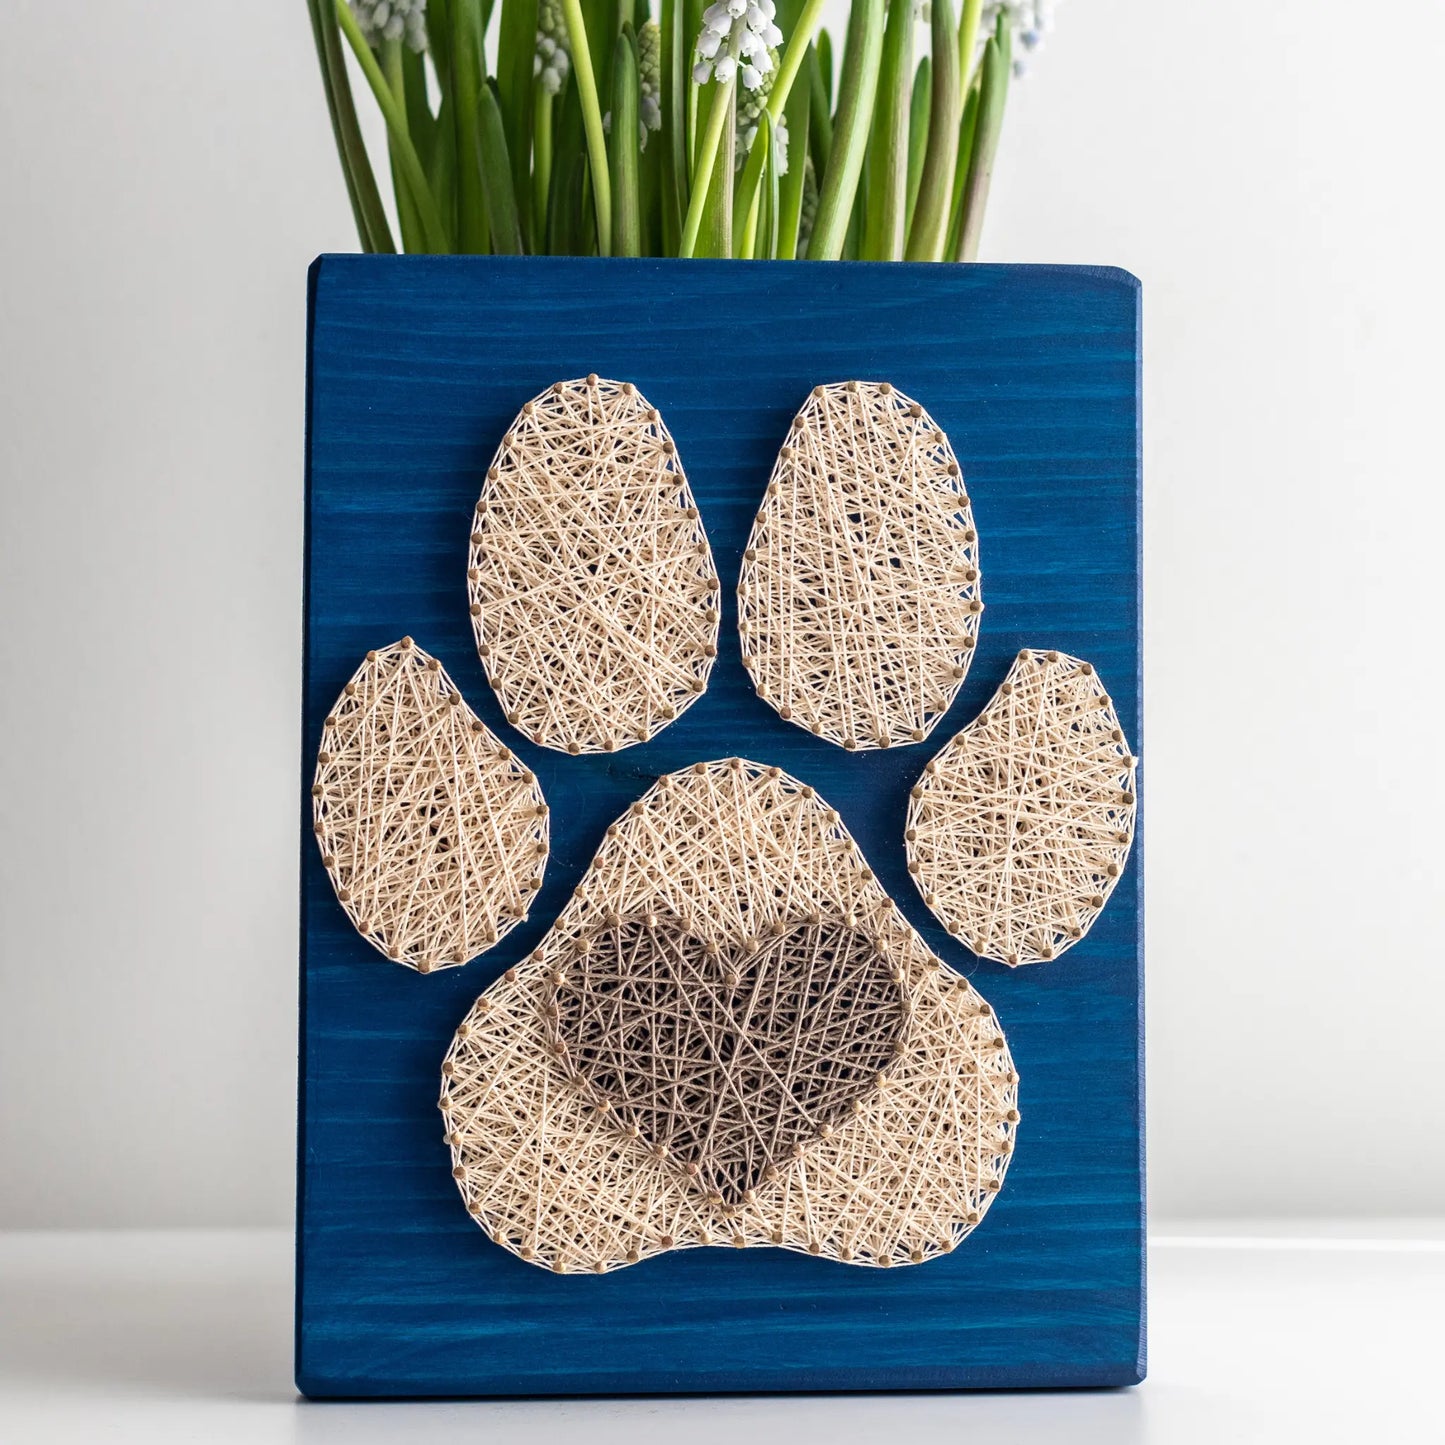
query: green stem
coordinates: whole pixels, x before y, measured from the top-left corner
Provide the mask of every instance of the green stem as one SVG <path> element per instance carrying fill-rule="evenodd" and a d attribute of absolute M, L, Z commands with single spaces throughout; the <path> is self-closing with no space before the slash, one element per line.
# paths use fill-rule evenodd
<path fill-rule="evenodd" d="M 751 209 L 746 216 L 742 217 L 734 248 L 737 258 L 745 260 L 755 259 L 760 218 L 759 213 L 762 194 L 761 190 L 754 196 Z M 754 149 L 763 144 L 760 135 L 754 139 Z"/>
<path fill-rule="evenodd" d="M 590 178 L 596 212 L 598 252 L 603 257 L 611 255 L 611 187 L 607 155 L 607 145 L 587 36 L 586 27 L 579 0 L 562 0 L 582 114 L 590 164 Z"/>
<path fill-rule="evenodd" d="M 777 255 L 779 259 L 796 260 L 809 142 L 810 95 L 808 85 L 798 85 L 785 110 L 790 152 L 788 173 L 780 179 L 779 208 L 779 237 Z"/>
<path fill-rule="evenodd" d="M 963 198 L 975 144 L 981 83 L 981 72 L 976 72 L 969 86 L 960 126 L 960 137 L 951 204 L 948 238 L 945 249 L 945 258 L 957 259 L 958 255 L 963 213 Z"/>
<path fill-rule="evenodd" d="M 862 252 L 864 259 L 891 261 L 902 260 L 907 232 L 910 128 L 914 12 L 911 0 L 890 0 L 868 156 L 868 179 L 871 203 L 867 210 Z"/>
<path fill-rule="evenodd" d="M 884 28 L 885 0 L 853 0 L 832 145 L 827 172 L 822 182 L 815 225 L 809 244 L 809 259 L 837 259 L 842 251 L 862 168 L 876 92 Z"/>
<path fill-rule="evenodd" d="M 959 141 L 962 100 L 959 57 L 951 0 L 932 0 L 932 87 L 928 141 L 920 187 L 908 240 L 907 259 L 913 261 L 940 261 L 943 257 Z"/>
<path fill-rule="evenodd" d="M 479 0 L 451 0 L 452 32 L 450 50 L 455 125 L 458 231 L 459 250 L 468 253 L 485 253 L 489 248 L 489 231 L 480 171 L 479 96 L 483 82 L 482 67 L 483 20 Z"/>
<path fill-rule="evenodd" d="M 640 187 L 640 147 L 639 124 L 640 88 L 638 61 L 630 23 L 624 23 L 623 33 L 617 38 L 613 63 L 613 85 L 611 115 L 611 178 L 612 182 L 613 252 L 617 256 L 634 257 L 642 255 L 642 229 Z"/>
<path fill-rule="evenodd" d="M 782 116 L 793 86 L 807 59 L 810 46 L 820 24 L 827 0 L 807 0 L 793 31 L 786 44 L 766 107 L 774 127 Z M 752 212 L 762 172 L 762 159 L 758 154 L 758 147 L 754 146 L 745 163 L 737 185 L 736 204 L 739 213 L 745 215 Z"/>
<path fill-rule="evenodd" d="M 321 74 L 339 160 L 363 251 L 370 253 L 391 253 L 395 250 L 380 194 L 361 134 L 339 40 L 338 28 L 328 0 L 307 0 Z"/>
<path fill-rule="evenodd" d="M 707 127 L 698 151 L 688 209 L 684 222 L 679 257 L 693 257 L 711 184 L 718 151 L 730 111 L 733 92 L 736 81 L 735 77 L 717 87 L 708 116 Z"/>
<path fill-rule="evenodd" d="M 737 89 L 735 84 L 729 97 L 720 103 L 716 87 L 713 88 L 713 104 L 722 103 L 726 112 L 726 120 L 713 168 L 700 231 L 694 254 L 699 257 L 725 259 L 732 258 L 734 251 L 734 216 Z"/>
<path fill-rule="evenodd" d="M 969 171 L 962 202 L 962 220 L 956 257 L 960 261 L 972 261 L 977 258 L 989 188 L 1000 134 L 1011 71 L 1011 34 L 1006 23 L 1006 15 L 1001 15 L 997 31 L 986 47 L 983 62 L 977 125 Z"/>
<path fill-rule="evenodd" d="M 960 73 L 966 85 L 974 74 L 974 52 L 976 48 L 982 4 L 982 0 L 963 0 L 959 29 L 958 50 Z"/>
<path fill-rule="evenodd" d="M 446 252 L 448 248 L 445 229 L 419 159 L 407 133 L 404 112 L 397 104 L 346 0 L 336 0 L 335 9 L 338 22 L 371 88 L 391 134 L 397 142 L 398 163 L 413 193 L 428 248 L 436 252 Z"/>
<path fill-rule="evenodd" d="M 388 135 L 388 150 L 392 168 L 394 193 L 399 227 L 404 250 L 409 253 L 417 253 L 425 249 L 416 205 L 400 163 L 396 138 Z M 402 43 L 399 39 L 383 39 L 381 49 L 382 67 L 393 96 L 403 117 L 408 117 L 406 81 L 403 66 Z M 408 119 L 407 128 L 410 137 L 410 124 Z"/>

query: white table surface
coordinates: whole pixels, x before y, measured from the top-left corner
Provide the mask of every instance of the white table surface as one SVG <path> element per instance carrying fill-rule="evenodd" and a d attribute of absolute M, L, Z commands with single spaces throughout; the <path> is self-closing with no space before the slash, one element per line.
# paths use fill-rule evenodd
<path fill-rule="evenodd" d="M 298 1399 L 291 1384 L 291 1244 L 281 1232 L 37 1233 L 0 1235 L 0 1440 L 9 1445 L 115 1441 L 272 1442 L 550 1442 L 570 1435 L 588 1445 L 772 1445 L 889 1445 L 933 1442 L 1216 1445 L 1445 1441 L 1445 1403 L 1438 1391 L 1445 1354 L 1445 1220 L 1374 1228 L 1243 1226 L 1235 1234 L 1198 1230 L 1157 1235 L 1151 1248 L 1150 1378 L 1135 1390 L 987 1395 L 891 1395 L 505 1403 L 313 1404 Z"/>

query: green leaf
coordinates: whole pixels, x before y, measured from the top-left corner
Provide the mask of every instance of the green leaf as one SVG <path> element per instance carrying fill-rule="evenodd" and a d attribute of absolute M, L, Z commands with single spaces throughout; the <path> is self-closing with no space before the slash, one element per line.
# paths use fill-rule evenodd
<path fill-rule="evenodd" d="M 480 170 L 479 104 L 484 72 L 483 42 L 484 26 L 480 0 L 450 0 L 452 24 L 451 49 L 457 184 L 457 249 L 467 253 L 485 253 L 489 248 L 490 235 Z"/>
<path fill-rule="evenodd" d="M 408 253 L 424 252 L 427 248 L 416 201 L 406 176 L 397 137 L 389 133 L 388 149 L 398 221 L 404 251 Z M 382 40 L 380 51 L 380 60 L 387 83 L 403 117 L 409 117 L 411 108 L 407 98 L 404 47 L 399 39 Z"/>
<path fill-rule="evenodd" d="M 809 146 L 810 114 L 810 87 L 806 84 L 797 84 L 789 96 L 785 116 L 789 140 L 789 170 L 780 179 L 778 241 L 776 254 L 779 259 L 796 260 L 802 208 L 802 202 Z"/>
<path fill-rule="evenodd" d="M 425 12 L 428 51 L 436 74 L 441 98 L 443 102 L 451 92 L 451 46 L 452 24 L 450 9 L 453 0 L 428 0 Z"/>
<path fill-rule="evenodd" d="M 338 158 L 362 249 L 368 253 L 393 253 L 395 249 L 382 202 L 361 134 L 346 70 L 335 13 L 330 0 L 308 0 L 308 9 Z"/>
<path fill-rule="evenodd" d="M 835 259 L 841 256 L 862 168 L 877 87 L 885 20 L 885 0 L 853 0 L 828 168 L 821 185 L 817 216 L 809 245 L 810 259 Z"/>
<path fill-rule="evenodd" d="M 686 146 L 686 99 L 689 80 L 687 63 L 688 43 L 683 30 L 683 0 L 661 0 L 661 92 L 662 130 L 650 142 L 649 151 L 655 146 L 662 158 L 661 199 L 662 250 L 667 255 L 677 254 L 688 196 Z"/>
<path fill-rule="evenodd" d="M 700 192 L 705 196 L 699 234 L 692 255 L 725 259 L 733 256 L 733 212 L 736 136 L 736 80 L 724 85 L 712 84 L 706 88 L 710 98 L 707 116 L 707 131 L 701 148 L 695 181 L 694 202 Z M 712 143 L 711 165 L 705 167 L 704 158 L 717 121 L 716 139 Z"/>
<path fill-rule="evenodd" d="M 612 70 L 613 85 L 611 110 L 610 153 L 612 199 L 613 255 L 635 257 L 642 255 L 642 226 L 640 184 L 641 161 L 639 128 L 640 76 L 636 45 L 631 25 L 627 22 L 616 42 Z"/>
<path fill-rule="evenodd" d="M 831 110 L 821 74 L 821 63 L 817 47 L 812 47 L 809 52 L 808 67 L 810 129 L 810 148 L 816 176 L 825 174 L 831 149 L 833 130 Z"/>
<path fill-rule="evenodd" d="M 519 212 L 514 192 L 503 119 L 499 101 L 492 85 L 483 84 L 479 99 L 479 137 L 481 174 L 489 221 L 492 246 L 494 254 L 520 255 L 524 251 Z"/>
<path fill-rule="evenodd" d="M 429 107 L 427 93 L 426 63 L 424 55 L 403 46 L 402 53 L 402 70 L 408 130 L 424 167 L 429 169 L 436 138 L 437 122 Z"/>
<path fill-rule="evenodd" d="M 816 45 L 818 62 L 823 95 L 829 114 L 833 109 L 835 70 L 832 39 L 828 31 L 825 27 L 818 33 Z"/>
<path fill-rule="evenodd" d="M 976 70 L 974 60 L 983 0 L 963 0 L 959 28 L 958 51 L 961 75 L 966 86 L 971 82 Z"/>
<path fill-rule="evenodd" d="M 404 108 L 396 99 L 346 0 L 336 0 L 335 14 L 342 33 L 350 46 L 381 110 L 387 126 L 389 137 L 394 141 L 397 160 L 416 205 L 427 249 L 444 253 L 448 248 L 446 232 L 426 181 L 425 173 L 407 132 Z"/>
<path fill-rule="evenodd" d="M 437 202 L 447 234 L 450 248 L 456 250 L 456 165 L 455 130 L 451 98 L 443 96 L 438 112 L 436 132 L 431 161 L 428 167 L 428 184 Z"/>
<path fill-rule="evenodd" d="M 961 261 L 976 261 L 994 163 L 1001 130 L 1012 66 L 1011 34 L 1005 21 L 1007 15 L 1001 14 L 996 32 L 985 47 L 976 133 L 962 203 L 962 217 L 956 258 Z"/>
<path fill-rule="evenodd" d="M 654 132 L 640 155 L 640 192 L 642 255 L 655 257 L 672 253 L 663 249 L 662 208 L 663 145 L 658 134 Z"/>
<path fill-rule="evenodd" d="M 865 222 L 861 253 L 865 260 L 902 260 L 907 230 L 910 91 L 913 67 L 914 0 L 890 0 L 867 158 L 869 204 L 865 208 Z"/>
<path fill-rule="evenodd" d="M 611 255 L 611 187 L 607 155 L 607 145 L 598 96 L 598 76 L 593 64 L 587 25 L 578 0 L 561 0 L 572 57 L 571 73 L 576 80 L 589 161 L 588 169 L 595 211 L 599 255 Z M 610 5 L 593 5 L 594 28 L 600 23 L 597 17 L 605 11 L 609 26 L 616 10 Z M 611 38 L 609 33 L 606 54 L 611 55 Z"/>
<path fill-rule="evenodd" d="M 781 56 L 766 107 L 775 126 L 782 115 L 795 83 L 808 61 L 811 40 L 818 27 L 826 0 L 804 0 L 792 33 Z M 751 224 L 756 212 L 757 190 L 762 172 L 763 152 L 755 150 L 747 156 L 737 187 L 734 250 L 741 250 L 741 224 Z"/>
<path fill-rule="evenodd" d="M 770 112 L 765 108 L 762 114 L 755 144 L 766 144 L 766 164 L 762 195 L 763 211 L 759 228 L 759 248 L 763 258 L 776 259 L 779 241 L 780 181 L 775 127 Z"/>
<path fill-rule="evenodd" d="M 943 259 L 958 146 L 962 99 L 962 90 L 956 28 L 952 0 L 932 0 L 932 50 L 933 58 L 929 134 L 920 186 L 908 239 L 906 257 L 913 261 L 938 261 Z"/>
<path fill-rule="evenodd" d="M 533 236 L 531 177 L 534 69 L 538 23 L 538 0 L 502 0 L 497 43 L 496 87 L 510 162 L 512 190 L 521 216 L 524 237 Z"/>
<path fill-rule="evenodd" d="M 586 0 L 583 13 L 598 95 L 610 104 L 615 42 L 621 31 L 624 8 L 630 9 L 629 0 Z"/>
<path fill-rule="evenodd" d="M 960 137 L 951 204 L 948 238 L 944 253 L 946 258 L 957 259 L 963 214 L 963 199 L 975 144 L 982 73 L 979 68 L 969 86 L 960 126 Z"/>
<path fill-rule="evenodd" d="M 925 55 L 919 63 L 914 79 L 910 108 L 908 175 L 908 214 L 910 222 L 914 211 L 928 138 L 931 97 L 932 57 Z"/>
<path fill-rule="evenodd" d="M 554 153 L 547 210 L 548 234 L 547 249 L 550 254 L 567 255 L 583 254 L 584 213 L 586 208 L 586 175 L 582 116 L 574 72 L 570 73 L 564 87 L 556 120 Z"/>

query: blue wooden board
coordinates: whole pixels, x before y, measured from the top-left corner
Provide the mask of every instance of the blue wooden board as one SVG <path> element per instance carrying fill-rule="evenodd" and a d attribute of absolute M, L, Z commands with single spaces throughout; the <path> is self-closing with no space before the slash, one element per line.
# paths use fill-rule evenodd
<path fill-rule="evenodd" d="M 976 959 L 938 927 L 906 875 L 902 836 L 907 790 L 927 759 L 990 698 L 1020 646 L 1057 647 L 1096 664 L 1139 750 L 1139 289 L 1125 272 L 1094 268 L 325 257 L 311 270 L 307 477 L 307 568 L 302 796 L 301 1053 L 296 1344 L 298 1386 L 310 1396 L 405 1396 L 1077 1386 L 1134 1384 L 1144 1373 L 1140 848 L 1095 929 L 1058 962 L 1011 970 Z M 613 819 L 663 772 L 734 753 L 787 769 L 837 807 L 881 880 L 931 946 L 995 1005 L 1020 1073 L 1022 1122 L 1006 1186 L 981 1226 L 956 1253 L 918 1267 L 870 1271 L 774 1250 L 691 1250 L 600 1277 L 551 1276 L 493 1245 L 462 1209 L 436 1110 L 439 1061 L 473 997 L 540 941 Z M 725 588 L 720 656 L 705 697 L 653 742 L 618 754 L 571 758 L 527 744 L 503 720 L 474 650 L 464 584 L 468 521 L 486 464 L 519 405 L 553 381 L 592 372 L 633 381 L 666 417 L 701 509 Z M 783 722 L 754 696 L 740 665 L 732 590 L 747 532 L 790 417 L 815 382 L 885 378 L 923 403 L 946 430 L 964 469 L 979 531 L 986 608 L 977 658 L 955 706 L 928 744 L 850 755 Z M 310 833 L 309 783 L 323 716 L 365 651 L 406 634 L 440 658 L 481 716 L 536 769 L 552 808 L 553 853 L 529 921 L 467 967 L 424 976 L 385 963 L 352 929 L 335 900 Z"/>

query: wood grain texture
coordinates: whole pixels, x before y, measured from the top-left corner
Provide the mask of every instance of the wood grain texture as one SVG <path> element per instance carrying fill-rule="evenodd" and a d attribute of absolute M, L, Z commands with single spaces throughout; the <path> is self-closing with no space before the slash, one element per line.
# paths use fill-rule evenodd
<path fill-rule="evenodd" d="M 311 1397 L 1033 1387 L 1131 1384 L 1143 1376 L 1142 849 L 1091 934 L 1059 962 L 1015 971 L 975 959 L 930 916 L 906 873 L 902 836 L 908 789 L 926 760 L 990 698 L 1020 646 L 1054 647 L 1096 664 L 1139 752 L 1139 287 L 1125 272 L 1091 268 L 327 257 L 312 267 L 310 290 L 296 1358 L 298 1386 Z M 782 766 L 837 806 L 883 884 L 934 950 L 970 977 L 1000 1015 L 1021 1076 L 1022 1121 L 1006 1187 L 979 1229 L 957 1253 L 913 1269 L 860 1270 L 777 1251 L 691 1250 L 600 1277 L 550 1277 L 491 1244 L 460 1207 L 435 1105 L 439 1064 L 456 1025 L 480 990 L 541 940 L 613 819 L 662 773 L 731 753 Z M 654 741 L 619 754 L 571 758 L 526 744 L 504 721 L 475 653 L 464 585 L 468 520 L 488 458 L 520 404 L 552 381 L 591 372 L 633 381 L 662 411 L 686 465 L 724 583 L 721 650 L 706 696 Z M 855 377 L 890 381 L 924 403 L 947 433 L 964 469 L 979 531 L 985 612 L 976 661 L 949 714 L 926 744 L 851 755 L 784 722 L 754 695 L 740 663 L 733 591 L 743 547 L 783 433 L 810 385 Z M 365 651 L 407 633 L 441 659 L 478 714 L 536 770 L 552 809 L 552 859 L 529 919 L 472 965 L 424 977 L 380 961 L 337 906 L 310 834 L 310 773 L 325 711 Z"/>

